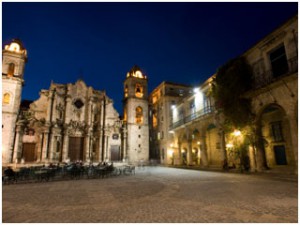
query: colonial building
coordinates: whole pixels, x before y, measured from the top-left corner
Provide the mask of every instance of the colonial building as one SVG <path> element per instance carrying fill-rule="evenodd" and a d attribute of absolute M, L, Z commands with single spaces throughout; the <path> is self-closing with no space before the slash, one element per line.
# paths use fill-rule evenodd
<path fill-rule="evenodd" d="M 172 142 L 172 135 L 169 131 L 169 128 L 172 122 L 172 121 L 169 115 L 171 114 L 171 106 L 175 105 L 182 99 L 188 95 L 192 92 L 192 87 L 187 85 L 173 83 L 164 81 L 157 87 L 153 90 L 149 96 L 149 113 L 150 141 L 150 159 L 154 159 L 159 161 L 162 163 L 167 163 L 167 150 L 169 146 Z"/>
<path fill-rule="evenodd" d="M 168 156 L 166 163 L 171 164 L 179 165 L 218 166 L 222 163 L 221 159 L 224 159 L 224 146 L 222 146 L 222 135 L 219 135 L 219 130 L 215 121 L 214 99 L 210 96 L 212 78 L 211 78 L 200 86 L 193 89 L 192 93 L 191 93 L 176 104 L 171 106 L 171 124 L 169 128 L 169 132 L 171 136 L 167 154 Z"/>
<path fill-rule="evenodd" d="M 245 97 L 251 100 L 252 111 L 255 116 L 253 124 L 255 132 L 253 139 L 257 140 L 254 146 L 249 146 L 248 153 L 251 169 L 260 171 L 267 168 L 283 171 L 297 172 L 298 164 L 298 62 L 298 20 L 296 16 L 268 35 L 247 51 L 242 55 L 253 69 L 254 82 L 251 90 L 245 94 Z M 183 99 L 173 107 L 172 114 L 172 124 L 169 131 L 174 134 L 172 141 L 168 148 L 168 158 L 167 163 L 181 165 L 183 164 L 205 166 L 215 166 L 222 167 L 225 159 L 228 159 L 229 163 L 238 163 L 230 153 L 231 149 L 234 145 L 234 139 L 238 139 L 243 138 L 242 135 L 248 135 L 247 132 L 236 131 L 232 134 L 225 134 L 223 128 L 224 116 L 216 111 L 214 107 L 214 100 L 210 94 L 210 86 L 213 76 L 202 85 L 196 89 L 194 94 Z"/>

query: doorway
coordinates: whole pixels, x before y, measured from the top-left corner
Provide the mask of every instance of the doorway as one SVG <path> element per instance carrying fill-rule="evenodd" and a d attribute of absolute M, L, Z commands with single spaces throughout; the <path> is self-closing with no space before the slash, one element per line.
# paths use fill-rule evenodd
<path fill-rule="evenodd" d="M 25 162 L 34 162 L 35 160 L 35 148 L 36 144 L 34 143 L 23 143 L 23 155 L 22 157 L 24 158 Z"/>
<path fill-rule="evenodd" d="M 111 145 L 111 161 L 119 161 L 121 160 L 120 155 L 120 146 L 118 145 Z"/>
<path fill-rule="evenodd" d="M 83 154 L 84 141 L 84 137 L 69 137 L 69 157 L 71 161 L 83 160 L 84 159 Z"/>

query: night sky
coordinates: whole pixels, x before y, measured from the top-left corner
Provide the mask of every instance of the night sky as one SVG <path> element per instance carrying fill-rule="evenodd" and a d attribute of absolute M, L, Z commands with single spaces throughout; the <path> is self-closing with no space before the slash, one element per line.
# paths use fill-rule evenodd
<path fill-rule="evenodd" d="M 198 85 L 216 72 L 217 68 L 229 60 L 241 54 L 270 32 L 298 13 L 298 3 L 225 3 L 205 3 L 201 2 L 185 3 L 112 3 L 95 2 L 91 3 L 2 3 L 2 17 L 3 21 L 2 40 L 2 47 L 14 38 L 20 38 L 28 52 L 28 62 L 25 69 L 25 84 L 22 95 L 23 99 L 37 100 L 41 89 L 48 89 L 52 80 L 56 83 L 73 83 L 82 78 L 87 85 L 99 90 L 106 90 L 108 96 L 114 100 L 114 105 L 118 112 L 122 112 L 123 82 L 127 73 L 136 63 L 148 77 L 149 93 L 164 80 L 193 85 Z"/>

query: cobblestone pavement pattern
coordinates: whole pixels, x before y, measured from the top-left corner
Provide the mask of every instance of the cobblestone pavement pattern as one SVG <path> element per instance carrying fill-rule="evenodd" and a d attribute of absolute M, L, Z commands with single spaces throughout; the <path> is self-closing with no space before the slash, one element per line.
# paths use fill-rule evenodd
<path fill-rule="evenodd" d="M 42 183 L 7 185 L 2 186 L 3 209 L 2 207 L 3 222 L 21 222 L 25 223 L 36 222 L 87 222 L 91 223 L 110 222 L 121 223 L 132 222 L 179 222 L 195 222 L 199 223 L 216 222 L 297 222 L 298 201 L 297 196 L 298 183 L 288 181 L 272 179 L 268 177 L 245 174 L 239 174 L 190 170 L 160 167 L 144 167 L 136 170 L 136 175 L 114 177 L 105 179 L 58 181 Z"/>

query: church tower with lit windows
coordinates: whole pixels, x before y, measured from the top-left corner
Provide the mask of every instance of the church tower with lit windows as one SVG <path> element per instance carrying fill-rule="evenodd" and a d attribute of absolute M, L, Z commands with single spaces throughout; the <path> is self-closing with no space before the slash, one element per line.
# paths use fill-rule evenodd
<path fill-rule="evenodd" d="M 2 114 L 2 163 L 8 163 L 12 162 L 14 151 L 14 144 L 15 136 L 16 122 L 19 111 L 20 106 L 22 89 L 24 81 L 23 77 L 25 64 L 27 60 L 27 52 L 20 40 L 14 39 L 10 44 L 6 45 L 2 52 Z"/>
<path fill-rule="evenodd" d="M 128 162 L 132 163 L 147 162 L 149 159 L 149 136 L 148 113 L 148 90 L 147 77 L 143 74 L 138 66 L 134 66 L 127 74 L 126 79 L 124 82 L 124 121 L 126 129 L 125 140 L 124 146 L 125 150 L 124 158 L 128 160 Z"/>

